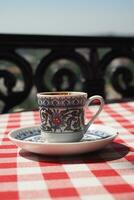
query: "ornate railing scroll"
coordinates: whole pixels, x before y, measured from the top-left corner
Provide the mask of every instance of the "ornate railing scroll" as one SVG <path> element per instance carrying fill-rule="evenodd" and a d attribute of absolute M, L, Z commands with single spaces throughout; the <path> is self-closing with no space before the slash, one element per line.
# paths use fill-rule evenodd
<path fill-rule="evenodd" d="M 0 34 L 0 102 L 2 102 L 3 108 L 0 103 L 0 112 L 4 113 L 12 111 L 15 106 L 18 105 L 27 100 L 32 91 L 35 90 L 34 95 L 39 91 L 73 90 L 84 91 L 90 96 L 94 94 L 101 94 L 106 100 L 113 99 L 117 100 L 117 98 L 134 98 L 134 37 L 103 37 L 57 36 L 21 35 L 8 35 Z M 30 49 L 32 49 L 32 59 L 33 57 L 35 62 L 31 61 L 31 57 L 25 53 Z M 38 51 L 42 54 L 40 55 L 34 53 Z M 32 96 L 31 101 L 37 97 Z M 11 63 L 9 66 L 6 62 Z"/>
<path fill-rule="evenodd" d="M 103 71 L 105 72 L 108 65 L 111 62 L 115 59 L 120 59 L 120 62 L 113 67 L 113 69 L 111 69 L 111 76 L 109 77 L 111 81 L 111 84 L 115 90 L 116 91 L 120 94 L 121 94 L 124 99 L 126 97 L 130 98 L 134 97 L 134 59 L 134 52 L 132 48 L 131 49 L 126 47 L 125 49 L 113 49 L 104 56 L 101 62 L 101 65 L 100 65 Z M 132 63 L 131 67 L 129 67 L 129 64 L 131 61 Z"/>
<path fill-rule="evenodd" d="M 8 69 L 1 69 L 0 72 L 0 78 L 3 78 L 4 82 L 3 80 L 4 85 L 6 88 L 7 90 L 5 95 L 0 89 L 0 101 L 1 99 L 4 103 L 4 106 L 2 112 L 7 112 L 13 107 L 25 100 L 31 89 L 33 84 L 33 81 L 32 70 L 28 62 L 18 55 L 12 50 L 5 51 L 1 49 L 0 54 L 0 60 L 5 60 L 14 64 L 19 68 L 23 77 L 23 81 L 24 87 L 22 91 L 14 91 L 13 89 L 15 86 L 17 82 L 17 78 L 16 78 L 14 73 L 9 69 L 9 72 Z"/>

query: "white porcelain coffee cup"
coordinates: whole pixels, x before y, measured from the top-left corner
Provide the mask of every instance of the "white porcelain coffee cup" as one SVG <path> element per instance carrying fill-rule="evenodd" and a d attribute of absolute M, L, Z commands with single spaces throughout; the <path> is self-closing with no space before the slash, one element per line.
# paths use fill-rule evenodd
<path fill-rule="evenodd" d="M 90 125 L 91 125 L 102 110 L 103 109 L 104 101 L 102 97 L 98 95 L 90 96 L 92 97 L 87 98 L 87 93 L 81 92 L 73 92 L 69 91 L 71 92 L 46 92 L 38 93 L 37 96 L 41 120 L 41 133 L 44 138 L 49 142 L 76 142 L 81 140 L 83 136 L 86 132 Z M 85 107 L 88 107 L 95 99 L 101 103 L 98 106 L 98 110 L 88 122 L 89 123 L 85 124 Z"/>

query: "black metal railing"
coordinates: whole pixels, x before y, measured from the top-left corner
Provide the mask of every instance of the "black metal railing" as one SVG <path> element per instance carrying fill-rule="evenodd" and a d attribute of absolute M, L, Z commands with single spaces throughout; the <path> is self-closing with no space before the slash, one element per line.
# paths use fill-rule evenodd
<path fill-rule="evenodd" d="M 121 99 L 134 97 L 134 37 L 105 37 L 55 36 L 30 35 L 0 34 L 0 102 L 2 102 L 1 111 L 2 113 L 10 111 L 11 109 L 25 101 L 34 88 L 35 92 L 43 91 L 72 90 L 85 91 L 90 96 L 94 94 L 101 94 L 106 100 L 113 99 L 117 99 L 115 93 L 117 93 Z M 32 55 L 33 60 L 29 57 Z"/>

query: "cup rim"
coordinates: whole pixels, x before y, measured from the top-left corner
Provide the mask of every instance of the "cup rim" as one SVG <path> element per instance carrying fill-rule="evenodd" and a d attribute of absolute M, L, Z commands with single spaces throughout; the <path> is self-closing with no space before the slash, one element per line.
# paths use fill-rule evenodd
<path fill-rule="evenodd" d="M 54 92 L 41 92 L 37 93 L 37 96 L 40 97 L 64 97 L 67 96 L 65 97 L 78 96 L 87 96 L 87 93 L 86 92 L 76 91 L 56 91 Z"/>

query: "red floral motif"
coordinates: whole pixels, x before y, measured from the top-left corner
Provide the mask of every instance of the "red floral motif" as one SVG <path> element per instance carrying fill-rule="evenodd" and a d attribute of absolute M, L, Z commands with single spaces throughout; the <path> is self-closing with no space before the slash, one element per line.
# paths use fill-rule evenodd
<path fill-rule="evenodd" d="M 61 124 L 61 120 L 59 116 L 53 116 L 52 121 L 53 124 L 57 126 L 59 126 Z"/>
<path fill-rule="evenodd" d="M 65 131 L 67 132 L 72 131 L 80 131 L 83 126 L 84 122 L 83 115 L 84 110 L 80 108 L 78 109 L 66 109 L 62 110 L 50 108 L 45 108 L 41 110 L 42 120 L 42 126 L 43 130 L 48 131 L 60 132 Z"/>

